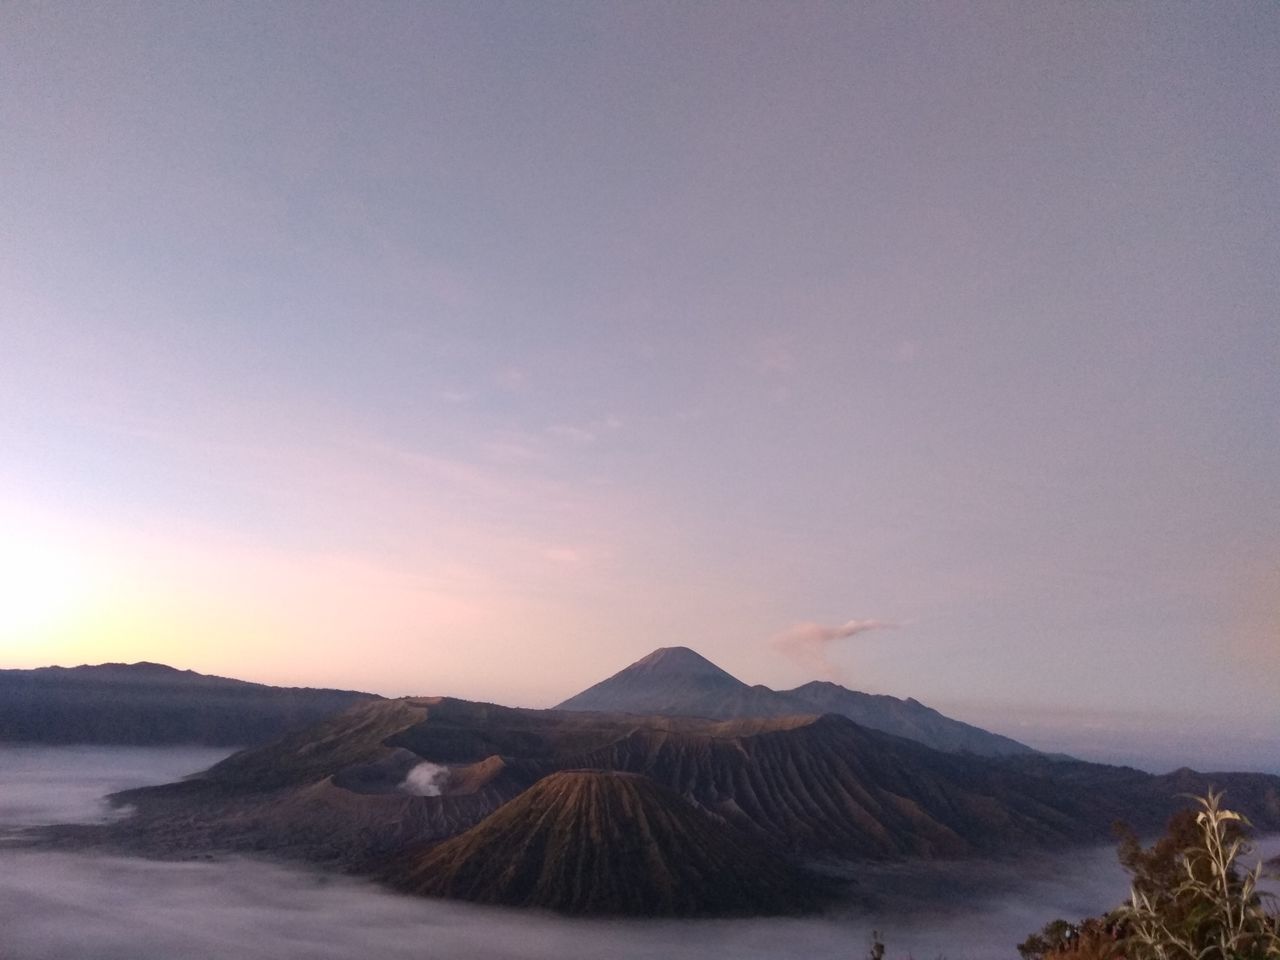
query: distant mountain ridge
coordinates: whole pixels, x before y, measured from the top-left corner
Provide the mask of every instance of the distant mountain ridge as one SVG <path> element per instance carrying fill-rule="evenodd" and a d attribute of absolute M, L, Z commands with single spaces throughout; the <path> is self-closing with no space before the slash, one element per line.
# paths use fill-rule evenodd
<path fill-rule="evenodd" d="M 587 913 L 698 914 L 775 912 L 803 906 L 804 867 L 815 862 L 1002 855 L 1105 840 L 1115 819 L 1125 819 L 1141 833 L 1155 832 L 1188 795 L 1223 788 L 1261 830 L 1280 828 L 1280 778 L 1257 774 L 1200 774 L 1184 769 L 1161 778 L 1129 768 L 1056 760 L 1041 754 L 993 758 L 941 752 L 836 715 L 753 717 L 731 720 L 524 709 L 444 698 L 369 700 L 302 731 L 233 755 L 201 774 L 170 785 L 127 791 L 114 799 L 133 808 L 132 816 L 103 825 L 69 826 L 49 831 L 51 843 L 99 843 L 171 858 L 217 851 L 298 858 L 371 875 L 410 892 Z M 433 767 L 435 794 L 406 789 L 410 772 L 423 762 Z M 770 901 L 779 883 L 798 884 L 786 900 Z"/>
<path fill-rule="evenodd" d="M 195 744 L 213 746 L 252 746 L 326 718 L 361 700 L 378 699 L 375 695 L 351 690 L 276 687 L 143 661 L 0 671 L 0 742 L 113 744 L 130 745 Z M 815 681 L 788 691 L 777 691 L 762 685 L 749 686 L 686 646 L 660 648 L 611 677 L 561 703 L 557 709 L 727 719 L 837 713 L 867 727 L 901 736 L 947 752 L 995 756 L 1034 755 L 1032 747 L 947 717 L 913 699 L 861 693 L 830 682 Z"/>
<path fill-rule="evenodd" d="M 65 744 L 250 746 L 263 743 L 289 731 L 306 727 L 374 695 L 345 690 L 278 687 L 210 675 L 145 661 L 132 664 L 116 663 L 70 667 L 53 666 L 26 670 L 0 670 L 0 742 Z"/>
<path fill-rule="evenodd" d="M 560 703 L 555 709 L 600 712 L 622 712 L 646 715 L 695 716 L 717 719 L 835 713 L 849 718 L 863 726 L 904 737 L 947 752 L 994 756 L 1028 755 L 1037 752 L 1018 741 L 945 716 L 915 700 L 857 692 L 831 682 L 814 681 L 788 691 L 777 691 L 762 685 L 748 686 L 692 649 L 681 646 L 660 648 L 603 681 Z"/>

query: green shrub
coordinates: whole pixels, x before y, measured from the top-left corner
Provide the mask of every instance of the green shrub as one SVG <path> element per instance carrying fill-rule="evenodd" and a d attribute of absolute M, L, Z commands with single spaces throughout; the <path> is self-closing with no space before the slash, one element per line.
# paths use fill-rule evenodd
<path fill-rule="evenodd" d="M 1114 914 L 1124 930 L 1122 951 L 1127 960 L 1275 960 L 1280 957 L 1280 927 L 1274 914 L 1267 911 L 1257 887 L 1262 867 L 1242 871 L 1238 862 L 1250 852 L 1242 828 L 1250 826 L 1240 814 L 1221 808 L 1222 794 L 1211 791 L 1205 798 L 1195 798 L 1199 806 L 1189 839 L 1143 852 L 1130 851 L 1127 865 L 1134 872 L 1130 900 Z"/>
<path fill-rule="evenodd" d="M 1132 878 L 1129 901 L 1104 916 L 1074 924 L 1056 919 L 1017 947 L 1024 960 L 1280 960 L 1280 925 L 1275 914 L 1268 912 L 1258 888 L 1262 864 L 1248 872 L 1238 865 L 1250 850 L 1244 834 L 1249 822 L 1242 816 L 1221 806 L 1222 794 L 1210 791 L 1206 797 L 1193 797 L 1199 808 L 1186 810 L 1171 819 L 1166 835 L 1146 850 L 1129 830 L 1122 833 L 1117 856 Z"/>

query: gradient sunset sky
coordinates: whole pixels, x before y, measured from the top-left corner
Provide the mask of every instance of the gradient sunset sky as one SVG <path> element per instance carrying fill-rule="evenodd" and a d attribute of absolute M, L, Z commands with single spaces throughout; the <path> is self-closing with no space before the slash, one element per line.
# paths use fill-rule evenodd
<path fill-rule="evenodd" d="M 1280 7 L 1270 3 L 467 3 L 3 3 L 0 33 L 0 667 L 146 659 L 253 680 L 551 705 L 660 645 L 689 644 L 748 682 L 788 687 L 821 674 L 859 689 L 911 697 L 1040 746 L 1153 764 L 1280 765 Z"/>

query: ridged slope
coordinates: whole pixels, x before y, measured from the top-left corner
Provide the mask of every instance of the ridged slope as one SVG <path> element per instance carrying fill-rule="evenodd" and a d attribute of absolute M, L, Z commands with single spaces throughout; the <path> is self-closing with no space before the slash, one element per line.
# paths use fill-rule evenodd
<path fill-rule="evenodd" d="M 1158 830 L 1187 793 L 1201 793 L 1211 784 L 1228 790 L 1232 803 L 1264 830 L 1280 829 L 1280 778 L 1245 774 L 1175 774 L 1159 778 L 1132 769 L 1059 761 L 1040 755 L 994 759 L 943 753 L 833 715 L 716 720 L 527 710 L 440 698 L 366 703 L 312 729 L 229 758 L 200 777 L 120 795 L 137 813 L 98 830 L 116 841 L 167 855 L 205 850 L 265 851 L 379 873 L 404 852 L 457 837 L 552 773 L 583 768 L 641 774 L 701 809 L 704 815 L 793 858 L 945 857 L 1049 848 L 1080 840 L 1105 840 L 1112 820 L 1125 819 L 1141 832 Z M 423 760 L 449 768 L 439 796 L 412 796 L 396 787 L 408 769 Z"/>
<path fill-rule="evenodd" d="M 684 916 L 791 912 L 811 904 L 814 884 L 757 844 L 701 811 L 680 796 L 643 776 L 605 771 L 567 771 L 549 775 L 471 829 L 388 873 L 392 883 L 414 893 L 513 906 L 545 908 L 573 914 L 624 914 Z"/>
<path fill-rule="evenodd" d="M 899 738 L 861 728 L 842 717 L 831 715 L 739 736 L 636 729 L 625 738 L 571 761 L 581 765 L 641 773 L 704 806 L 730 822 L 802 854 L 870 858 L 903 856 L 946 857 L 1059 844 L 1103 833 L 1111 820 L 1096 818 L 1075 796 L 1060 794 L 1050 782 L 1005 772 L 984 762 L 951 756 Z"/>

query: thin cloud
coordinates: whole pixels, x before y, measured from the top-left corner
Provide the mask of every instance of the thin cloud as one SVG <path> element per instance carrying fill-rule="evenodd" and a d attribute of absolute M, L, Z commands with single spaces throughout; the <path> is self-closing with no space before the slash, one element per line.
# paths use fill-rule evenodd
<path fill-rule="evenodd" d="M 811 621 L 798 622 L 777 634 L 771 639 L 772 645 L 783 654 L 808 668 L 817 670 L 825 676 L 837 672 L 828 655 L 833 644 L 870 631 L 898 628 L 898 622 L 875 619 L 852 619 L 838 625 L 826 625 Z"/>
<path fill-rule="evenodd" d="M 558 439 L 585 444 L 594 443 L 604 435 L 619 430 L 623 425 L 621 419 L 615 416 L 610 416 L 578 424 L 563 423 L 550 426 L 546 428 L 546 433 Z"/>
<path fill-rule="evenodd" d="M 582 443 L 594 443 L 598 436 L 596 432 L 586 427 L 568 424 L 557 424 L 547 428 L 546 432 L 552 436 L 561 439 Z"/>
<path fill-rule="evenodd" d="M 752 344 L 746 359 L 747 365 L 761 375 L 773 378 L 789 378 L 798 373 L 800 366 L 799 360 L 793 349 L 789 338 L 772 337 L 759 340 Z"/>
<path fill-rule="evenodd" d="M 508 366 L 496 372 L 492 379 L 495 386 L 507 392 L 518 392 L 524 388 L 528 379 L 526 371 L 518 367 Z"/>

